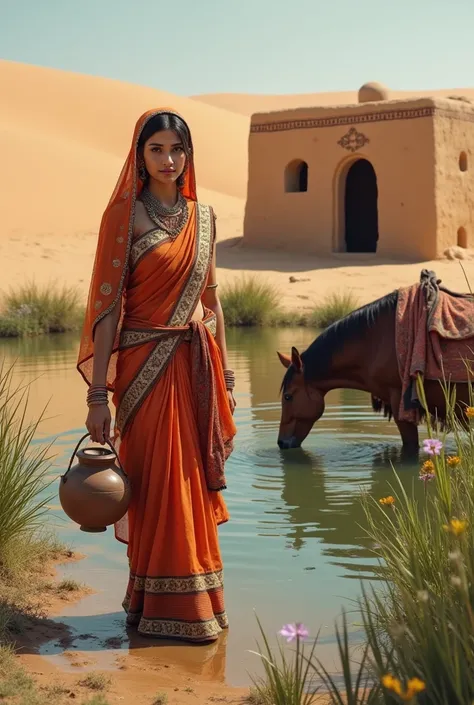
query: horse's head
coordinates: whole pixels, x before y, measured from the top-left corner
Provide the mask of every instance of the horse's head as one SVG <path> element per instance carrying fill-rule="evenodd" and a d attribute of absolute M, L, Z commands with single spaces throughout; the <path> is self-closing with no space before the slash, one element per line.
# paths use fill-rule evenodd
<path fill-rule="evenodd" d="M 278 439 L 278 444 L 281 449 L 298 448 L 305 439 L 311 430 L 315 422 L 322 416 L 325 407 L 323 393 L 307 383 L 304 377 L 304 365 L 298 350 L 293 347 L 291 357 L 278 353 L 280 361 L 287 370 L 282 387 L 282 411 Z"/>

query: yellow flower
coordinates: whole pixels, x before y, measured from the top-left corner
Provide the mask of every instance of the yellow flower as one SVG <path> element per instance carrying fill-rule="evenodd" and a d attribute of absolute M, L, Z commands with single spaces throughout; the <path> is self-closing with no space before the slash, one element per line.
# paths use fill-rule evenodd
<path fill-rule="evenodd" d="M 379 503 L 386 506 L 390 506 L 394 505 L 395 501 L 394 497 L 392 496 L 389 496 L 379 499 Z"/>
<path fill-rule="evenodd" d="M 390 690 L 396 694 L 401 696 L 402 692 L 401 682 L 396 678 L 389 674 L 383 676 L 381 681 L 383 686 L 388 690 Z"/>
<path fill-rule="evenodd" d="M 454 518 L 450 520 L 449 525 L 443 525 L 443 529 L 448 532 L 454 534 L 452 535 L 458 536 L 462 535 L 465 531 L 467 527 L 468 523 L 467 521 L 459 520 Z"/>
<path fill-rule="evenodd" d="M 403 687 L 399 679 L 389 674 L 383 676 L 381 682 L 384 687 L 399 696 L 402 701 L 407 702 L 411 700 L 419 693 L 425 690 L 426 687 L 424 682 L 417 677 L 409 679 L 405 690 Z"/>
<path fill-rule="evenodd" d="M 467 406 L 465 412 L 466 416 L 470 419 L 474 418 L 474 407 Z"/>
<path fill-rule="evenodd" d="M 432 460 L 426 460 L 423 464 L 421 468 L 420 474 L 430 473 L 435 473 L 435 466 Z"/>
<path fill-rule="evenodd" d="M 405 694 L 401 696 L 403 701 L 407 701 L 412 699 L 416 695 L 421 692 L 425 690 L 426 686 L 424 682 L 416 677 L 411 679 L 407 683 L 407 688 Z"/>
<path fill-rule="evenodd" d="M 461 462 L 461 458 L 457 456 L 448 456 L 447 461 L 448 467 L 449 465 L 452 469 L 453 468 L 457 467 Z"/>

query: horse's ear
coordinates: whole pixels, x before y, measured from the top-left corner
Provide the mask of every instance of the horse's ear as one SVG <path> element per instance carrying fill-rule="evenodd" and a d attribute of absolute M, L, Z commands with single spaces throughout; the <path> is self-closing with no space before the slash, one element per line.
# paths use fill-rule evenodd
<path fill-rule="evenodd" d="M 277 351 L 277 354 L 280 360 L 280 361 L 285 368 L 289 367 L 291 363 L 291 358 L 287 355 L 284 354 Z"/>
<path fill-rule="evenodd" d="M 294 347 L 292 347 L 291 352 L 291 362 L 295 368 L 298 372 L 301 372 L 303 368 L 303 362 L 300 355 L 298 350 Z"/>

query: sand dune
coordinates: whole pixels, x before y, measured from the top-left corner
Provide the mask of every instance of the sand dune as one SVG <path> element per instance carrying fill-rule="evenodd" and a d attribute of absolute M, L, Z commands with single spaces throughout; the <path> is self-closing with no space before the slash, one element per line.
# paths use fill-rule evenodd
<path fill-rule="evenodd" d="M 153 107 L 170 106 L 182 113 L 191 126 L 195 142 L 197 171 L 200 185 L 205 188 L 241 198 L 246 196 L 248 119 L 199 102 L 153 89 L 116 81 L 4 61 L 0 61 L 0 118 L 4 124 L 12 124 L 23 131 L 28 143 L 38 135 L 41 140 L 46 136 L 82 147 L 97 150 L 103 157 L 115 157 L 122 161 L 128 150 L 135 121 L 142 112 Z M 49 170 L 46 152 L 43 177 L 53 177 Z M 14 165 L 2 161 L 2 173 L 10 172 Z M 70 166 L 65 159 L 64 169 L 69 170 Z M 6 136 L 2 129 L 2 147 Z M 95 162 L 91 162 L 91 170 L 96 168 Z"/>
<path fill-rule="evenodd" d="M 273 111 L 303 107 L 353 104 L 358 102 L 357 90 L 352 91 L 299 94 L 292 95 L 224 94 L 207 94 L 192 96 L 193 100 L 243 115 L 249 116 L 256 112 Z M 435 91 L 424 90 L 416 91 L 390 91 L 390 100 L 428 96 L 448 97 L 453 95 L 466 97 L 474 101 L 474 88 L 460 88 L 456 89 L 443 89 Z"/>
<path fill-rule="evenodd" d="M 385 262 L 370 266 L 362 259 L 346 261 L 335 258 L 324 260 L 300 254 L 289 256 L 287 252 L 248 250 L 241 241 L 246 190 L 249 113 L 258 110 L 312 104 L 346 103 L 356 100 L 356 93 L 297 96 L 248 96 L 228 95 L 183 98 L 150 88 L 0 60 L 0 134 L 2 214 L 0 229 L 1 291 L 32 278 L 39 283 L 77 284 L 85 294 L 88 287 L 100 219 L 128 150 L 135 121 L 140 114 L 151 107 L 170 106 L 181 112 L 190 123 L 194 137 L 200 200 L 214 205 L 218 218 L 218 271 L 221 284 L 248 273 L 278 284 L 283 303 L 293 308 L 309 307 L 328 292 L 351 288 L 365 303 L 397 286 L 415 281 L 423 264 L 413 265 Z M 464 288 L 456 262 L 427 263 L 438 272 L 448 286 Z M 443 93 L 474 96 L 474 90 L 458 89 Z M 472 260 L 465 263 L 470 280 L 474 282 L 474 264 Z M 288 283 L 292 274 L 304 280 L 293 284 Z"/>

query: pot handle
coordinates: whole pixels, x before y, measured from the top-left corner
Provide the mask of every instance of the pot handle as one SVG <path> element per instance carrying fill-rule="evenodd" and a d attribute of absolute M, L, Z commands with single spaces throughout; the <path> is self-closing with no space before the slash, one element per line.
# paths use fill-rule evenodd
<path fill-rule="evenodd" d="M 90 437 L 90 433 L 86 433 L 79 441 L 76 446 L 74 451 L 71 457 L 68 468 L 66 472 L 62 477 L 63 481 L 71 469 L 75 457 L 79 448 L 83 442 L 86 438 Z M 124 474 L 126 477 L 126 474 L 116 451 L 110 440 L 107 439 L 105 443 L 109 446 L 117 461 L 119 468 Z"/>

